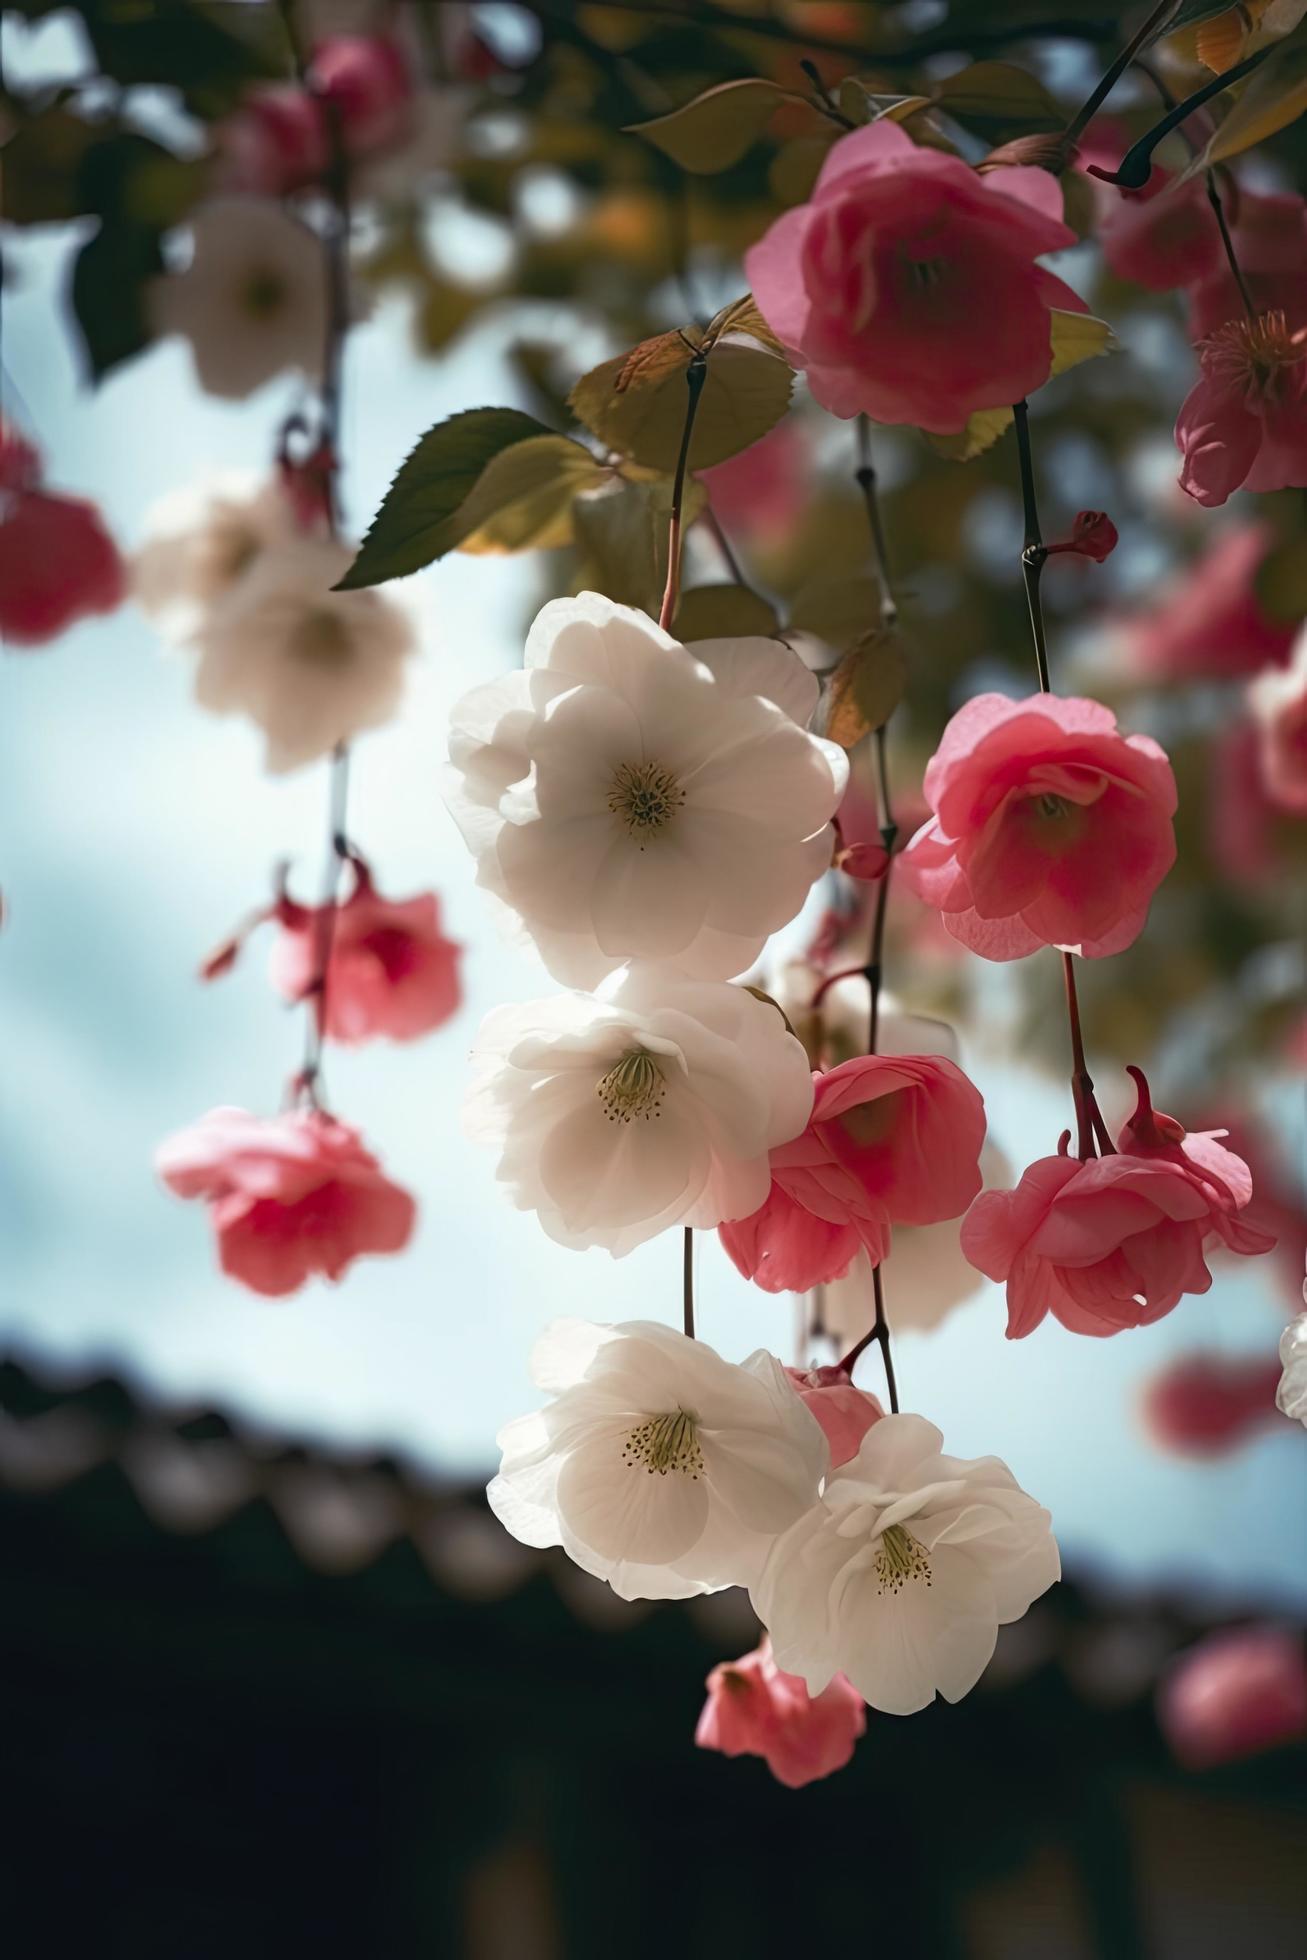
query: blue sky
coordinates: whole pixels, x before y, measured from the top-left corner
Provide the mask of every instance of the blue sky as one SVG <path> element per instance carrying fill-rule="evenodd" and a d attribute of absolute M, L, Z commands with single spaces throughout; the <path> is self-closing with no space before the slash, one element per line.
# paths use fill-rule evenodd
<path fill-rule="evenodd" d="M 187 656 L 168 652 L 134 609 L 77 628 L 45 651 L 0 660 L 0 875 L 11 914 L 0 948 L 0 1345 L 76 1368 L 109 1365 L 169 1397 L 229 1403 L 255 1423 L 408 1452 L 450 1470 L 488 1468 L 496 1426 L 534 1401 L 525 1366 L 532 1337 L 552 1315 L 678 1317 L 679 1234 L 620 1261 L 562 1250 L 499 1196 L 490 1158 L 462 1142 L 458 1120 L 467 1050 L 480 1014 L 496 1002 L 550 991 L 545 975 L 497 939 L 437 790 L 449 701 L 517 660 L 533 574 L 513 561 L 452 558 L 407 585 L 422 620 L 422 648 L 405 719 L 357 745 L 350 826 L 388 891 L 439 890 L 451 932 L 466 943 L 467 1004 L 459 1019 L 422 1044 L 331 1055 L 331 1097 L 421 1201 L 420 1233 L 405 1258 L 362 1262 L 339 1289 L 316 1285 L 283 1304 L 256 1299 L 217 1275 L 202 1212 L 162 1193 L 149 1166 L 156 1141 L 219 1101 L 272 1110 L 298 1055 L 301 1026 L 268 990 L 259 942 L 225 983 L 202 989 L 195 964 L 265 890 L 272 859 L 293 856 L 298 878 L 316 883 L 325 817 L 325 769 L 268 779 L 254 730 L 195 709 Z M 1022 1344 L 1004 1341 L 1002 1296 L 988 1285 L 937 1334 L 898 1342 L 902 1400 L 938 1422 L 956 1454 L 997 1453 L 1051 1510 L 1067 1556 L 1123 1583 L 1173 1581 L 1230 1598 L 1307 1603 L 1304 1433 L 1290 1424 L 1227 1461 L 1198 1469 L 1158 1454 L 1141 1436 L 1133 1406 L 1139 1382 L 1169 1356 L 1201 1344 L 1267 1351 L 1281 1315 L 1266 1278 L 1246 1263 L 1155 1327 L 1105 1342 L 1075 1340 L 1050 1323 Z M 152 501 L 219 468 L 262 468 L 288 393 L 277 383 L 238 406 L 201 397 L 181 344 L 162 345 L 91 393 L 80 384 L 60 305 L 72 235 L 48 231 L 17 240 L 5 305 L 6 405 L 41 443 L 53 482 L 97 498 L 123 545 L 138 543 Z M 412 355 L 402 305 L 383 305 L 350 339 L 345 407 L 346 505 L 360 527 L 418 431 L 453 411 L 513 399 L 493 327 L 438 364 Z M 999 1141 L 1017 1164 L 1050 1149 L 1066 1117 L 1059 1086 L 1017 1072 L 1005 1054 L 968 1053 Z M 789 1353 L 791 1309 L 744 1286 L 712 1240 L 700 1253 L 701 1333 L 732 1357 L 762 1343 Z"/>

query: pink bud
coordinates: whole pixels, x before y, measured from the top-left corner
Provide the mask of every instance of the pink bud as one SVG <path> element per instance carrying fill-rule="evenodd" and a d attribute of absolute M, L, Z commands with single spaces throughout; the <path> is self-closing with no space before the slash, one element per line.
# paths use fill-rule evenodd
<path fill-rule="evenodd" d="M 1235 1450 L 1263 1425 L 1276 1423 L 1275 1393 L 1280 1377 L 1279 1360 L 1196 1353 L 1173 1362 L 1146 1385 L 1141 1412 L 1150 1435 L 1161 1447 L 1189 1457 L 1212 1457 Z"/>
<path fill-rule="evenodd" d="M 1047 546 L 1044 555 L 1067 553 L 1087 557 L 1101 563 L 1116 548 L 1119 536 L 1116 526 L 1104 511 L 1082 511 L 1075 517 L 1070 538 Z"/>
<path fill-rule="evenodd" d="M 355 157 L 394 147 L 406 138 L 415 84 L 402 50 L 394 42 L 382 36 L 340 35 L 325 40 L 314 53 L 308 77 L 315 92 L 332 104 L 340 120 L 342 139 L 349 154 Z"/>
<path fill-rule="evenodd" d="M 881 845 L 863 842 L 850 845 L 837 852 L 834 861 L 835 867 L 850 877 L 863 882 L 875 882 L 884 876 L 890 861 L 889 854 Z"/>
<path fill-rule="evenodd" d="M 864 1435 L 885 1414 L 882 1405 L 874 1395 L 856 1388 L 845 1371 L 836 1366 L 819 1366 L 806 1371 L 789 1368 L 785 1371 L 805 1405 L 821 1426 L 830 1448 L 832 1467 L 846 1462 L 856 1455 Z"/>

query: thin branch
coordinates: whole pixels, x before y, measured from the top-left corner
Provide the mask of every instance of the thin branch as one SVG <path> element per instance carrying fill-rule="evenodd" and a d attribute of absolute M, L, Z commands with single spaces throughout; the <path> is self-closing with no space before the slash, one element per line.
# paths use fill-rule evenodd
<path fill-rule="evenodd" d="M 695 1338 L 694 1289 L 693 1258 L 693 1228 L 685 1227 L 683 1235 L 683 1331 L 688 1338 Z"/>
<path fill-rule="evenodd" d="M 1068 124 L 1063 140 L 1069 148 L 1074 145 L 1131 62 L 1166 26 L 1170 18 L 1180 10 L 1180 0 L 1160 0 L 1136 34 L 1112 62 L 1081 108 Z"/>
<path fill-rule="evenodd" d="M 707 373 L 707 356 L 697 350 L 686 369 L 687 405 L 673 484 L 669 529 L 667 578 L 658 623 L 666 630 L 670 630 L 676 609 L 680 587 L 683 500 L 689 453 L 696 414 Z"/>
<path fill-rule="evenodd" d="M 1235 282 L 1247 318 L 1251 321 L 1257 317 L 1257 311 L 1239 261 L 1220 192 L 1217 169 L 1209 165 L 1204 172 L 1207 195 L 1219 232 L 1228 267 Z M 1175 97 L 1160 73 L 1148 62 L 1137 58 L 1135 65 L 1152 84 L 1166 108 L 1175 108 Z M 1199 154 L 1200 146 L 1181 123 L 1180 133 L 1194 156 Z"/>
<path fill-rule="evenodd" d="M 1256 69 L 1275 50 L 1273 42 L 1230 69 L 1213 77 L 1211 81 L 1178 104 L 1127 151 L 1115 171 L 1111 172 L 1092 164 L 1088 166 L 1089 175 L 1127 189 L 1141 189 L 1146 185 L 1151 174 L 1153 152 L 1165 137 L 1190 115 Z"/>

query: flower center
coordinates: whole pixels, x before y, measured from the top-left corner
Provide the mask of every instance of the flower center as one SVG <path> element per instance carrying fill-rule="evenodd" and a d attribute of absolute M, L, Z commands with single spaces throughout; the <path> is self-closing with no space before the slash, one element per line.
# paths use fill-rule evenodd
<path fill-rule="evenodd" d="M 623 763 L 614 773 L 607 801 L 610 811 L 622 822 L 641 848 L 668 823 L 685 800 L 685 795 L 674 775 L 657 762 Z"/>
<path fill-rule="evenodd" d="M 273 268 L 257 268 L 251 272 L 245 283 L 242 297 L 245 311 L 252 319 L 263 321 L 271 318 L 282 308 L 285 297 L 285 284 L 280 274 Z"/>
<path fill-rule="evenodd" d="M 623 1461 L 632 1469 L 643 1468 L 650 1474 L 666 1475 L 670 1469 L 697 1481 L 704 1469 L 702 1454 L 697 1440 L 697 1428 L 694 1418 L 682 1409 L 653 1417 L 629 1432 L 622 1450 Z"/>
<path fill-rule="evenodd" d="M 661 1068 L 645 1050 L 636 1049 L 621 1057 L 597 1083 L 597 1092 L 610 1122 L 628 1123 L 641 1116 L 647 1121 L 660 1114 L 665 1088 Z"/>
<path fill-rule="evenodd" d="M 1307 328 L 1290 333 L 1283 309 L 1274 309 L 1253 319 L 1228 322 L 1201 343 L 1201 365 L 1214 378 L 1227 387 L 1241 389 L 1268 400 L 1278 399 L 1281 377 L 1307 359 Z"/>
<path fill-rule="evenodd" d="M 928 1587 L 932 1584 L 930 1563 L 923 1548 L 901 1524 L 893 1524 L 886 1529 L 881 1538 L 875 1561 L 880 1593 L 900 1593 L 906 1582 L 923 1580 Z"/>
<path fill-rule="evenodd" d="M 948 261 L 941 257 L 914 259 L 909 256 L 906 260 L 908 275 L 911 284 L 918 291 L 931 291 L 942 283 L 948 268 Z"/>
<path fill-rule="evenodd" d="M 353 657 L 354 647 L 349 625 L 336 612 L 323 607 L 310 609 L 294 622 L 287 634 L 286 645 L 289 654 L 314 666 L 329 669 L 339 669 L 347 666 Z"/>

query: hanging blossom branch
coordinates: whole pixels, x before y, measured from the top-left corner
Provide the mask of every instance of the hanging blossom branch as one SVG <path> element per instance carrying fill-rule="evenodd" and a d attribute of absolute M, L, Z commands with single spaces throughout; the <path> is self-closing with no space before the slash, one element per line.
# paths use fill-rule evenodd
<path fill-rule="evenodd" d="M 1204 172 L 1207 197 L 1217 225 L 1228 267 L 1236 285 L 1247 318 L 1251 323 L 1257 316 L 1257 311 L 1236 251 L 1219 186 L 1217 169 L 1209 165 Z M 1167 110 L 1176 108 L 1176 99 L 1163 78 L 1152 64 L 1142 59 L 1137 59 L 1135 65 L 1153 86 Z M 1179 125 L 1180 133 L 1194 156 L 1200 148 L 1183 122 Z"/>

